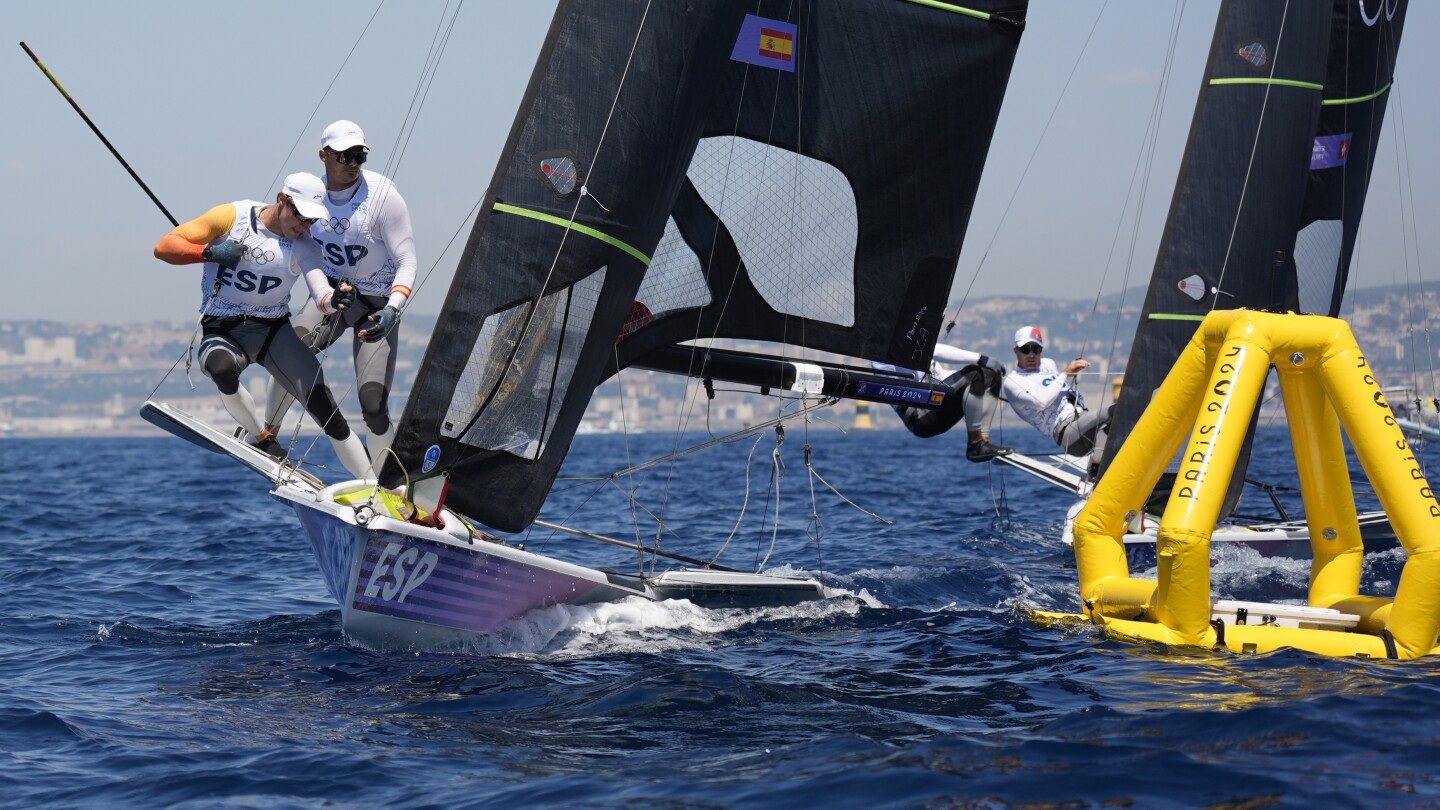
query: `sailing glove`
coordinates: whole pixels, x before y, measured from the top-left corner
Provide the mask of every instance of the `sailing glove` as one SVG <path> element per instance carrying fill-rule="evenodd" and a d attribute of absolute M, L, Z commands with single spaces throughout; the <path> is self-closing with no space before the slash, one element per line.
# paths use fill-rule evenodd
<path fill-rule="evenodd" d="M 366 329 L 362 330 L 361 336 L 363 341 L 373 343 L 385 339 L 399 321 L 399 312 L 392 306 L 387 306 L 371 315 L 366 320 Z"/>
<path fill-rule="evenodd" d="M 336 288 L 330 299 L 329 306 L 336 311 L 344 310 L 353 305 L 356 299 L 356 289 L 348 282 L 342 281 Z"/>
<path fill-rule="evenodd" d="M 228 269 L 234 269 L 240 262 L 247 251 L 247 247 L 241 242 L 234 240 L 229 240 L 217 246 L 208 245 L 202 250 L 201 257 L 205 262 L 214 262 Z"/>

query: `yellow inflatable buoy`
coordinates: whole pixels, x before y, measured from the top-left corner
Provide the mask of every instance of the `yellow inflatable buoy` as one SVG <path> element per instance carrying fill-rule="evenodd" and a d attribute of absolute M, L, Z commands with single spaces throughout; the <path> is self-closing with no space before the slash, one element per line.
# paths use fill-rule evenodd
<path fill-rule="evenodd" d="M 1075 521 L 1073 531 L 1083 615 L 1041 614 L 1044 619 L 1086 619 L 1123 638 L 1254 652 L 1293 647 L 1324 654 L 1408 658 L 1440 653 L 1440 507 L 1347 323 L 1321 316 L 1226 310 L 1208 314 Z M 1308 606 L 1214 604 L 1211 593 L 1210 538 L 1270 367 L 1277 369 L 1289 421 L 1313 551 Z M 1363 547 L 1341 433 L 1343 426 L 1407 556 L 1395 599 L 1359 595 Z M 1181 466 L 1158 531 L 1156 581 L 1130 578 L 1122 538 L 1127 526 L 1182 445 Z"/>

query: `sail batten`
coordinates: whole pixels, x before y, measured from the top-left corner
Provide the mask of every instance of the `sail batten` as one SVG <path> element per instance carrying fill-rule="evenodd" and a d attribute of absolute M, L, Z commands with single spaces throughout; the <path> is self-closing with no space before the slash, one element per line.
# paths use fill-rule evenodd
<path fill-rule="evenodd" d="M 1317 91 L 1322 91 L 1324 86 L 1318 83 L 1299 80 L 1253 77 L 1212 78 L 1209 83 L 1212 86 L 1223 86 L 1256 85 L 1295 88 Z"/>
<path fill-rule="evenodd" d="M 1352 98 L 1341 98 L 1325 99 L 1321 101 L 1322 106 L 1348 105 L 1353 104 L 1361 104 L 1375 99 L 1388 92 L 1391 86 L 1388 82 L 1385 86 L 1372 93 Z"/>
<path fill-rule="evenodd" d="M 649 256 L 621 240 L 611 236 L 603 231 L 578 222 L 543 212 L 497 202 L 493 209 L 497 212 L 527 217 L 558 226 L 595 238 L 619 248 L 648 266 L 651 261 Z"/>

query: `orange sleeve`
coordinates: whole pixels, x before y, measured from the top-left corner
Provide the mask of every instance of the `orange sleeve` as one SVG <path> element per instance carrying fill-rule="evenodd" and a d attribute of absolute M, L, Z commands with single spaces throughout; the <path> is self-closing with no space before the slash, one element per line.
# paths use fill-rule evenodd
<path fill-rule="evenodd" d="M 203 262 L 202 253 L 206 245 L 230 231 L 236 214 L 234 204 L 226 203 L 214 207 L 200 217 L 181 224 L 168 233 L 155 244 L 154 253 L 156 258 L 171 264 L 190 264 Z"/>

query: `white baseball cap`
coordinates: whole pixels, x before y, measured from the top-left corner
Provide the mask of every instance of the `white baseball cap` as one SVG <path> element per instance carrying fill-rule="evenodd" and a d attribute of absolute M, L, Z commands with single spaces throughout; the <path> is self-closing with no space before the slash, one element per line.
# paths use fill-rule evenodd
<path fill-rule="evenodd" d="M 299 172 L 287 176 L 284 181 L 282 192 L 290 198 L 301 217 L 308 219 L 322 219 L 330 217 L 328 210 L 324 205 L 326 189 L 319 177 L 307 172 Z"/>
<path fill-rule="evenodd" d="M 321 136 L 321 147 L 330 149 L 336 152 L 343 152 L 357 146 L 367 147 L 363 131 L 357 124 L 348 120 L 339 120 L 326 127 Z"/>
<path fill-rule="evenodd" d="M 1030 343 L 1034 343 L 1044 348 L 1044 342 L 1040 328 L 1033 326 L 1025 326 L 1016 331 L 1014 338 L 1014 344 L 1016 348 L 1021 347 Z"/>

